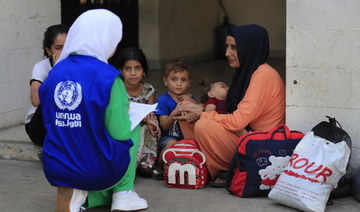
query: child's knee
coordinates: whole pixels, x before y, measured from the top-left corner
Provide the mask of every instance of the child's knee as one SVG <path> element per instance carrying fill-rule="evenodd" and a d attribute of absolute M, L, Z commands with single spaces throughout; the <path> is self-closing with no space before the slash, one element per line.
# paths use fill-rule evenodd
<path fill-rule="evenodd" d="M 175 139 L 171 139 L 169 140 L 168 140 L 166 144 L 164 149 L 167 149 L 171 147 L 169 146 L 171 146 L 177 142 L 177 140 Z"/>

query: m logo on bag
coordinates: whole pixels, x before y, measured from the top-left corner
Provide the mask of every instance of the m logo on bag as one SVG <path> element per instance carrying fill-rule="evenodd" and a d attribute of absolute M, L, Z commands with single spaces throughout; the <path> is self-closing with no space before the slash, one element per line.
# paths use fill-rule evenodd
<path fill-rule="evenodd" d="M 74 110 L 76 109 L 81 102 L 82 98 L 82 89 L 80 84 L 76 82 L 76 83 L 72 81 L 64 81 L 66 82 L 62 82 L 58 83 L 55 89 L 54 94 L 54 99 L 56 104 L 59 109 L 63 110 L 68 109 L 69 111 Z"/>
<path fill-rule="evenodd" d="M 168 183 L 171 184 L 176 184 L 176 173 L 178 170 L 179 174 L 179 180 L 180 180 L 179 184 L 184 185 L 185 185 L 185 172 L 189 173 L 188 174 L 188 184 L 191 185 L 196 185 L 196 171 L 195 167 L 191 164 L 188 164 L 182 165 L 178 163 L 172 163 L 169 168 L 168 171 Z"/>

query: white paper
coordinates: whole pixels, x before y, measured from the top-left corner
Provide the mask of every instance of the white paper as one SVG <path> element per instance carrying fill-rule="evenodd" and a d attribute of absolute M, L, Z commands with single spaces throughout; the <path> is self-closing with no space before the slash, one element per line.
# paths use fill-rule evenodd
<path fill-rule="evenodd" d="M 152 104 L 146 104 L 134 102 L 130 102 L 130 106 L 129 113 L 131 124 L 131 131 L 150 113 L 156 110 L 157 104 L 158 103 Z"/>

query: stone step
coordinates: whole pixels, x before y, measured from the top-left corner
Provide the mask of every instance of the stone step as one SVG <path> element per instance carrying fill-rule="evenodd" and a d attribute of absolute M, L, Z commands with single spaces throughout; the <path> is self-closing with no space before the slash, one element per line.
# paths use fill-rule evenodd
<path fill-rule="evenodd" d="M 0 159 L 16 160 L 33 161 L 40 161 L 39 157 L 39 153 L 41 153 L 42 149 L 42 147 L 37 146 L 32 143 L 28 141 L 22 141 L 4 140 L 0 140 Z"/>
<path fill-rule="evenodd" d="M 22 123 L 14 126 L 0 129 L 0 159 L 14 160 L 33 161 L 40 161 L 38 154 L 42 151 L 42 147 L 37 146 L 32 143 L 29 138 L 25 131 L 25 127 Z"/>

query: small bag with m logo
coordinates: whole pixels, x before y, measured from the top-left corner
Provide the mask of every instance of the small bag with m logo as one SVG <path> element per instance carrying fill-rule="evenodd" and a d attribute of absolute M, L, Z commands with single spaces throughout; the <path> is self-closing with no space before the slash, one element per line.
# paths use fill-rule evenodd
<path fill-rule="evenodd" d="M 168 149 L 164 152 L 163 156 L 164 166 L 164 180 L 167 186 L 171 188 L 182 188 L 195 189 L 202 188 L 207 185 L 208 179 L 208 173 L 207 168 L 205 163 L 206 161 L 205 155 L 199 150 L 199 147 L 195 140 L 189 139 L 184 139 L 174 144 Z"/>

